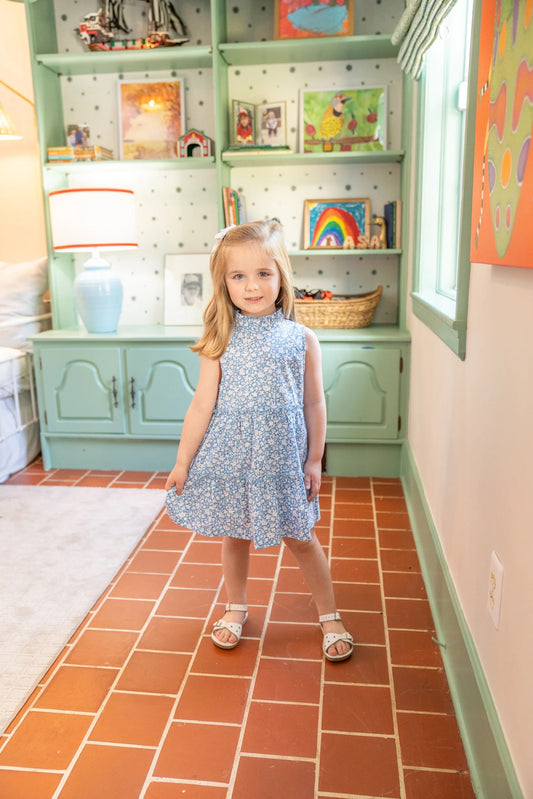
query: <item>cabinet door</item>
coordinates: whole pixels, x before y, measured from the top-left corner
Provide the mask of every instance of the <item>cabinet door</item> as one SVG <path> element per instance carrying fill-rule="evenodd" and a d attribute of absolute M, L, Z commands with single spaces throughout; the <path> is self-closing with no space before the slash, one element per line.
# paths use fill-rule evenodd
<path fill-rule="evenodd" d="M 379 439 L 396 438 L 398 434 L 400 364 L 400 349 L 376 349 L 353 345 L 324 343 L 322 347 L 324 384 L 328 415 L 327 441 L 332 442 L 348 441 L 358 439 Z"/>
<path fill-rule="evenodd" d="M 178 437 L 181 432 L 184 416 L 193 396 L 199 377 L 200 359 L 198 355 L 190 351 L 186 345 L 171 344 L 167 345 L 141 345 L 128 347 L 126 354 L 128 397 L 130 409 L 130 430 L 133 435 L 157 435 Z"/>
<path fill-rule="evenodd" d="M 121 392 L 122 378 L 121 371 L 120 348 L 114 346 L 103 348 L 62 343 L 56 346 L 40 346 L 38 364 L 42 371 L 42 379 L 46 427 L 48 432 L 107 433 L 124 433 L 124 411 Z"/>

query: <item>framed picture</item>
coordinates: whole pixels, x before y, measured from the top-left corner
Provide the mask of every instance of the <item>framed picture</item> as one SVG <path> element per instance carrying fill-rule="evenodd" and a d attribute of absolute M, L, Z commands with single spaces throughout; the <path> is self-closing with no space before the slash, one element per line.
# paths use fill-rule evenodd
<path fill-rule="evenodd" d="M 255 104 L 237 100 L 232 100 L 232 107 L 231 128 L 230 143 L 232 147 L 243 147 L 255 144 Z"/>
<path fill-rule="evenodd" d="M 527 21 L 531 10 L 525 0 L 503 7 L 495 0 L 485 0 L 482 5 L 477 82 L 470 258 L 472 262 L 503 266 L 533 268 L 533 248 L 531 244 L 531 199 L 533 195 L 533 154 L 531 143 L 533 124 L 533 107 L 531 103 L 531 71 L 525 65 L 531 63 L 531 27 Z M 513 36 L 504 47 L 506 33 L 512 26 Z M 530 100 L 526 102 L 527 90 Z M 529 90 L 525 89 L 527 79 Z"/>
<path fill-rule="evenodd" d="M 354 0 L 337 0 L 333 3 L 328 0 L 321 0 L 311 3 L 307 0 L 275 0 L 275 14 L 274 39 L 340 36 L 352 35 L 354 22 Z"/>
<path fill-rule="evenodd" d="M 165 256 L 164 291 L 164 325 L 201 325 L 203 321 L 203 313 L 212 292 L 212 286 L 209 268 L 209 253 L 204 254 L 170 254 Z"/>
<path fill-rule="evenodd" d="M 184 81 L 180 78 L 157 81 L 147 80 L 127 80 L 119 81 L 119 133 L 120 159 L 127 160 L 162 159 L 177 157 L 177 140 L 185 131 Z"/>
<path fill-rule="evenodd" d="M 366 198 L 356 199 L 326 199 L 306 200 L 304 204 L 304 249 L 341 249 L 346 246 L 356 247 L 361 237 L 368 237 L 370 232 L 370 200 Z"/>
<path fill-rule="evenodd" d="M 266 103 L 256 106 L 256 143 L 263 146 L 286 146 L 286 102 L 282 102 Z"/>
<path fill-rule="evenodd" d="M 309 90 L 300 90 L 300 151 L 307 153 L 371 150 L 386 150 L 386 87 L 361 87 L 359 88 L 340 88 Z"/>

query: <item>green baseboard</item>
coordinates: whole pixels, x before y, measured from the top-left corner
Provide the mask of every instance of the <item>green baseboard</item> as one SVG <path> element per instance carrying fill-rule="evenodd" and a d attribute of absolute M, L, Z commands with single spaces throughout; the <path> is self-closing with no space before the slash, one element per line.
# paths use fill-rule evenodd
<path fill-rule="evenodd" d="M 524 799 L 478 654 L 459 602 L 455 589 L 425 497 L 422 484 L 410 449 L 407 443 L 402 452 L 401 475 L 410 518 L 435 624 L 438 641 L 443 643 L 442 655 L 477 799 Z"/>
<path fill-rule="evenodd" d="M 41 434 L 41 444 L 44 469 L 56 468 L 149 471 L 167 472 L 171 470 L 176 460 L 178 440 L 164 439 L 138 439 L 119 436 L 115 438 L 94 436 L 89 437 L 83 436 L 78 437 Z"/>
<path fill-rule="evenodd" d="M 381 442 L 335 443 L 326 443 L 326 474 L 332 476 L 359 476 L 382 477 L 400 477 L 402 442 L 398 441 L 393 443 Z"/>

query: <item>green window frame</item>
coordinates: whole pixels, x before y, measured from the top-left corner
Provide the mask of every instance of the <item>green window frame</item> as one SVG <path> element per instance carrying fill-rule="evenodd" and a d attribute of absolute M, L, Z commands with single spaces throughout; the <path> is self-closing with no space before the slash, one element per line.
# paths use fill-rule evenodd
<path fill-rule="evenodd" d="M 470 241 L 478 47 L 481 10 L 481 0 L 458 0 L 442 24 L 444 28 L 426 54 L 422 73 L 418 86 L 418 129 L 417 178 L 415 189 L 415 259 L 411 297 L 413 313 L 450 347 L 461 359 L 465 359 L 469 284 L 470 280 Z"/>

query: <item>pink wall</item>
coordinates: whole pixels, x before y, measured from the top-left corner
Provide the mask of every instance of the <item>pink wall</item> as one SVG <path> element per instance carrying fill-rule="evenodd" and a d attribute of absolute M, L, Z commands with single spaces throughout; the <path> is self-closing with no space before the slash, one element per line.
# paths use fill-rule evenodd
<path fill-rule="evenodd" d="M 19 141 L 0 142 L 0 260 L 13 262 L 35 258 L 45 254 L 46 250 L 42 191 L 36 123 L 33 108 L 0 84 L 0 101 L 24 137 Z M 29 99 L 33 100 L 33 95 L 24 4 L 0 0 L 0 30 L 4 31 L 0 53 L 0 78 Z"/>

